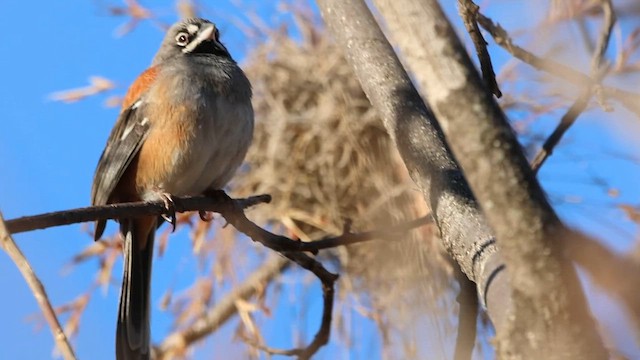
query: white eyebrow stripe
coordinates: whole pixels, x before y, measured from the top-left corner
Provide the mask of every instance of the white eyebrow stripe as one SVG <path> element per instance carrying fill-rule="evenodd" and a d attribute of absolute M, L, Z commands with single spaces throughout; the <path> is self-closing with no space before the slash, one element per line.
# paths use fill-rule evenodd
<path fill-rule="evenodd" d="M 189 44 L 182 49 L 182 53 L 189 53 L 191 52 L 204 41 L 212 37 L 212 35 L 215 30 L 215 26 L 212 24 L 208 24 L 197 36 L 197 37 L 192 40 Z"/>
<path fill-rule="evenodd" d="M 199 26 L 194 24 L 191 24 L 187 25 L 187 31 L 192 35 L 197 33 L 199 29 Z"/>

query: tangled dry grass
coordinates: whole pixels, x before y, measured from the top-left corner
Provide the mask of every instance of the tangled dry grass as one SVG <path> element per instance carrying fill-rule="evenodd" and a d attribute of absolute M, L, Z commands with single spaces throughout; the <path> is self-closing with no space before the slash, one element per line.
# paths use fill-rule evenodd
<path fill-rule="evenodd" d="M 362 90 L 348 63 L 315 19 L 299 11 L 295 13 L 295 28 L 274 30 L 265 41 L 254 46 L 244 67 L 254 87 L 254 104 L 257 122 L 254 141 L 246 160 L 246 168 L 237 175 L 233 185 L 234 193 L 240 196 L 259 193 L 270 193 L 274 199 L 272 204 L 252 210 L 250 216 L 262 223 L 282 224 L 290 233 L 304 241 L 330 235 L 340 234 L 347 219 L 353 222 L 354 231 L 380 228 L 424 215 L 427 211 L 424 201 L 410 179 L 394 145 Z M 438 309 L 437 303 L 448 286 L 448 267 L 429 227 L 408 235 L 409 239 L 386 239 L 332 251 L 349 276 L 343 277 L 341 289 L 366 295 L 374 306 L 369 314 L 379 325 L 393 323 L 393 317 L 404 323 L 417 314 L 395 313 L 398 308 L 413 309 L 418 312 Z"/>

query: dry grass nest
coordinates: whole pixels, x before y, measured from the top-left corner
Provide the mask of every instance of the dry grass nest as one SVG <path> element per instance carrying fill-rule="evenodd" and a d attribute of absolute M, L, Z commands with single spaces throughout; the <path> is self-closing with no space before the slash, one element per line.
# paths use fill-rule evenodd
<path fill-rule="evenodd" d="M 246 166 L 236 177 L 231 190 L 237 195 L 267 193 L 273 196 L 273 203 L 252 210 L 250 216 L 260 222 L 282 225 L 290 235 L 306 241 L 324 236 L 340 234 L 346 219 L 352 220 L 354 231 L 372 229 L 422 216 L 427 213 L 422 197 L 411 181 L 394 145 L 341 52 L 315 21 L 298 15 L 296 23 L 300 38 L 294 39 L 286 29 L 275 30 L 262 42 L 253 47 L 243 67 L 254 86 L 254 105 L 257 121 L 253 144 L 247 157 Z M 341 263 L 353 275 L 362 275 L 380 284 L 384 277 L 394 281 L 409 274 L 425 274 L 398 264 L 407 264 L 406 256 L 428 252 L 431 259 L 438 259 L 430 228 L 424 228 L 407 235 L 415 240 L 413 245 L 403 241 L 379 241 L 351 247 L 346 251 L 339 251 Z M 416 259 L 417 267 L 425 271 L 425 259 Z M 416 251 L 415 242 L 423 251 Z M 374 273 L 370 264 L 376 264 Z"/>

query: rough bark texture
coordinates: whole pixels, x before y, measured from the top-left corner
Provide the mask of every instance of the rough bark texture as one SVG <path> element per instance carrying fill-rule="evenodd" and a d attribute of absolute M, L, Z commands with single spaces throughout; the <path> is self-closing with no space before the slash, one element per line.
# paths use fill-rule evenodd
<path fill-rule="evenodd" d="M 366 94 L 380 115 L 387 130 L 398 147 L 400 153 L 413 179 L 420 188 L 434 215 L 446 247 L 470 279 L 476 283 L 481 300 L 493 303 L 485 292 L 495 270 L 501 267 L 492 235 L 482 216 L 461 172 L 446 145 L 441 131 L 431 112 L 425 105 L 363 1 L 318 0 L 324 19 L 337 40 L 344 46 L 347 59 L 352 64 Z M 506 297 L 502 297 L 501 306 L 510 300 Z M 502 272 L 497 272 L 495 278 L 501 277 Z"/>
<path fill-rule="evenodd" d="M 436 219 L 444 244 L 468 277 L 476 283 L 480 300 L 488 306 L 494 322 L 502 322 L 502 308 L 509 308 L 510 298 L 504 285 L 507 281 L 496 281 L 504 276 L 502 262 L 498 255 L 493 236 L 480 211 L 459 168 L 446 145 L 443 134 L 431 111 L 427 108 L 365 4 L 361 1 L 318 0 L 324 20 L 336 38 L 344 47 L 348 61 L 352 64 L 366 94 L 382 118 L 386 128 L 397 145 L 401 155 L 413 179 L 420 188 Z M 501 311 L 492 311 L 494 305 Z"/>
<path fill-rule="evenodd" d="M 539 187 L 503 114 L 484 86 L 453 30 L 435 0 L 423 1 L 380 0 L 376 2 L 410 67 L 423 87 L 446 135 L 487 215 L 488 220 L 500 240 L 501 250 L 510 269 L 508 279 L 498 270 L 503 268 L 491 233 L 443 138 L 442 131 L 420 98 L 364 2 L 360 0 L 318 0 L 321 12 L 335 37 L 345 48 L 348 60 L 353 65 L 367 95 L 382 117 L 414 180 L 420 187 L 435 216 L 445 244 L 470 279 L 476 283 L 480 298 L 484 300 L 499 337 L 499 355 L 506 358 L 603 358 L 607 356 L 590 317 L 573 267 L 562 258 L 556 241 L 565 231 Z"/>

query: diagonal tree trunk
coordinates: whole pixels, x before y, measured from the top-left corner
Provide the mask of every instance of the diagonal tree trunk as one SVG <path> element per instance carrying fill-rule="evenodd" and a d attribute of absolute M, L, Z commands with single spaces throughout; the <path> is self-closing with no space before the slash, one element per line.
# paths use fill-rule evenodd
<path fill-rule="evenodd" d="M 439 122 L 421 99 L 363 0 L 318 0 L 323 17 L 336 39 L 343 47 L 370 101 L 380 114 L 414 180 L 421 190 L 435 217 L 445 245 L 470 279 L 476 283 L 478 294 L 496 328 L 499 341 L 498 354 L 505 358 L 602 359 L 607 355 L 590 316 L 574 268 L 562 256 L 557 242 L 568 233 L 546 200 L 525 159 L 504 115 L 485 87 L 437 2 L 433 0 L 378 0 L 376 4 L 420 85 L 425 89 Z M 485 219 L 446 142 L 451 145 L 486 214 Z M 509 267 L 508 275 L 504 270 L 503 260 Z M 498 250 L 492 229 L 500 244 Z"/>

